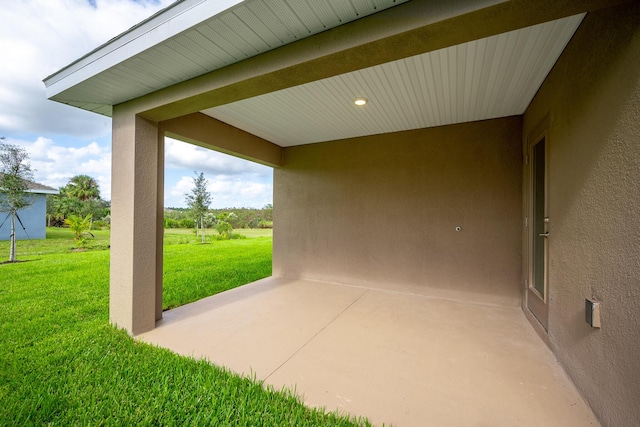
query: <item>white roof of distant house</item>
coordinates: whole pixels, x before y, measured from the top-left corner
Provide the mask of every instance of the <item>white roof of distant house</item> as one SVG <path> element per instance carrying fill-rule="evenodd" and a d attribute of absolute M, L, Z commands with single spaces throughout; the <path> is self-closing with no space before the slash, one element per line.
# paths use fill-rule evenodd
<path fill-rule="evenodd" d="M 27 185 L 27 192 L 38 194 L 55 194 L 55 195 L 59 194 L 59 190 L 49 186 L 30 181 L 26 181 Z M 4 174 L 0 173 L 0 177 Z"/>

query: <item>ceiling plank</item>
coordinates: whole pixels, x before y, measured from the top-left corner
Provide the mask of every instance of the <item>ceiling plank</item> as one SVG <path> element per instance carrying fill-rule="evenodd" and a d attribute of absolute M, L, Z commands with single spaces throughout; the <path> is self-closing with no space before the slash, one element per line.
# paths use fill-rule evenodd
<path fill-rule="evenodd" d="M 204 110 L 206 114 L 284 147 L 348 138 L 510 116 L 522 114 L 582 20 L 584 14 L 562 19 L 364 69 Z M 362 107 L 356 107 L 352 101 L 361 96 L 368 99 L 369 103 Z"/>

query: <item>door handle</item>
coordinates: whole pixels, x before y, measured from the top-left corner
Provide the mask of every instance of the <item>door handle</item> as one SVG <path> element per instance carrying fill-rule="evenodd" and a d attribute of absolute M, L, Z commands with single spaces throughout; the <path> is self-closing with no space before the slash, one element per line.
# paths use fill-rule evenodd
<path fill-rule="evenodd" d="M 549 232 L 544 232 L 546 233 L 542 233 L 538 234 L 539 236 L 544 237 L 549 237 Z"/>

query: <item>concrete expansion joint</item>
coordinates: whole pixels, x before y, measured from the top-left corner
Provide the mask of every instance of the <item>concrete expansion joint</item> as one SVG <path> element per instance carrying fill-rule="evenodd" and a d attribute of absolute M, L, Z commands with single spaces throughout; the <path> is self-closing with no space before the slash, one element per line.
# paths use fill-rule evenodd
<path fill-rule="evenodd" d="M 279 370 L 301 351 L 311 342 L 346 312 L 364 296 L 369 290 L 365 288 L 363 292 L 349 304 L 339 313 L 332 319 L 328 322 L 306 341 L 294 352 L 285 360 L 264 378 L 265 382 L 274 374 Z"/>

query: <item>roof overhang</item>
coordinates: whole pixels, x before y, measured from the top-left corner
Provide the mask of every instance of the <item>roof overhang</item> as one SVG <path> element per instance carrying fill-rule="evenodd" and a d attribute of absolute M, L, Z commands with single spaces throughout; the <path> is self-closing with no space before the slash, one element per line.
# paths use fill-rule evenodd
<path fill-rule="evenodd" d="M 333 0 L 321 3 L 314 0 L 225 0 L 181 0 L 45 79 L 49 99 L 110 116 L 113 106 L 133 102 L 142 116 L 159 122 L 198 111 L 281 146 L 287 146 L 522 114 L 587 12 L 623 1 L 579 0 L 568 2 L 513 0 L 463 0 L 453 1 L 401 0 Z M 360 95 L 371 100 L 365 108 L 356 108 L 351 102 Z"/>
<path fill-rule="evenodd" d="M 277 0 L 266 2 L 259 0 L 178 0 L 173 4 L 48 77 L 44 81 L 49 99 L 110 116 L 112 106 L 156 91 L 232 64 L 400 4 L 409 0 L 333 0 L 322 2 L 311 0 Z"/>

